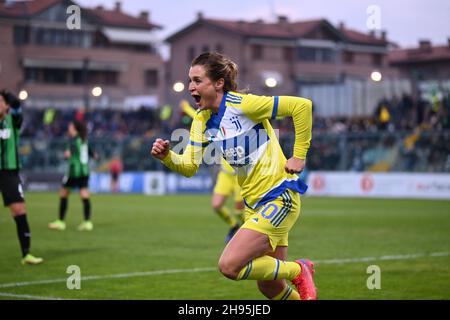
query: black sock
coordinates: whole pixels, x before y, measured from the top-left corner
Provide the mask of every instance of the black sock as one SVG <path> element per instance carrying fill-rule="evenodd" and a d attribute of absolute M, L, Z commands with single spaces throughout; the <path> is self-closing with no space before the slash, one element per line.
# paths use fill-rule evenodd
<path fill-rule="evenodd" d="M 29 227 L 27 220 L 26 214 L 22 214 L 15 217 L 14 218 L 17 226 L 17 230 L 20 244 L 23 257 L 24 257 L 30 252 L 31 235 Z"/>
<path fill-rule="evenodd" d="M 85 199 L 82 199 L 83 203 L 84 215 L 85 222 L 86 221 L 90 220 L 91 212 L 91 204 L 89 198 Z"/>
<path fill-rule="evenodd" d="M 59 214 L 59 219 L 63 221 L 65 218 L 66 211 L 67 209 L 68 199 L 66 198 L 61 197 L 60 199 Z"/>

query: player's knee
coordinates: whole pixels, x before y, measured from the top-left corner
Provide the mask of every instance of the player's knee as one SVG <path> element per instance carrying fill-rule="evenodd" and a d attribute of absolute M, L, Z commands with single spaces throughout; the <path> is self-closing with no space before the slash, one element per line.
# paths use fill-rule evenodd
<path fill-rule="evenodd" d="M 215 199 L 213 198 L 211 202 L 212 208 L 216 211 L 220 210 L 223 205 L 223 202 L 217 199 Z"/>
<path fill-rule="evenodd" d="M 219 210 L 223 207 L 226 201 L 226 197 L 225 196 L 214 193 L 211 202 L 211 204 L 214 210 L 218 211 Z"/>
<path fill-rule="evenodd" d="M 83 199 L 89 199 L 89 191 L 87 189 L 83 189 L 81 190 L 80 191 L 80 197 Z"/>
<path fill-rule="evenodd" d="M 69 190 L 64 188 L 62 188 L 59 193 L 60 195 L 60 197 L 67 198 L 69 194 Z"/>
<path fill-rule="evenodd" d="M 213 202 L 212 204 L 212 208 L 217 212 L 221 209 L 222 205 L 219 203 L 217 203 Z"/>
<path fill-rule="evenodd" d="M 239 274 L 239 270 L 228 261 L 225 259 L 220 259 L 219 262 L 219 269 L 222 274 L 226 277 L 233 280 L 236 280 Z"/>
<path fill-rule="evenodd" d="M 11 214 L 14 218 L 21 215 L 26 215 L 26 210 L 25 203 L 14 203 L 10 205 L 10 208 Z"/>

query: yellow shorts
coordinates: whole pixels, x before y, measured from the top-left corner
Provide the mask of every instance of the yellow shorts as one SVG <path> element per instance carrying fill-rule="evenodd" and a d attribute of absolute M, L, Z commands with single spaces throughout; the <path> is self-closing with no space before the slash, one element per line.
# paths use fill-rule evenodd
<path fill-rule="evenodd" d="M 246 207 L 245 212 L 245 222 L 241 228 L 250 229 L 268 235 L 271 247 L 274 251 L 277 246 L 288 246 L 288 234 L 298 218 L 300 214 L 301 201 L 299 193 L 287 189 L 279 197 L 269 202 L 255 210 Z"/>
<path fill-rule="evenodd" d="M 241 194 L 241 189 L 238 183 L 236 175 L 228 174 L 221 170 L 218 174 L 217 181 L 213 191 L 214 193 L 226 196 L 230 196 L 234 193 L 234 201 L 239 202 L 243 201 Z"/>

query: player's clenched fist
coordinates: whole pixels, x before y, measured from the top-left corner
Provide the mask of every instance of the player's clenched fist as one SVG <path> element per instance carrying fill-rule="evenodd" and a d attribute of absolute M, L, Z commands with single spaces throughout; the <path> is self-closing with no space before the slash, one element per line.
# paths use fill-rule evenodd
<path fill-rule="evenodd" d="M 169 141 L 167 140 L 163 140 L 159 138 L 153 143 L 153 145 L 151 151 L 151 155 L 156 158 L 160 160 L 164 159 L 168 154 L 170 149 L 169 146 Z"/>
<path fill-rule="evenodd" d="M 288 173 L 292 174 L 301 173 L 304 169 L 306 164 L 306 160 L 303 160 L 295 157 L 291 157 L 286 163 L 285 167 L 285 171 Z"/>

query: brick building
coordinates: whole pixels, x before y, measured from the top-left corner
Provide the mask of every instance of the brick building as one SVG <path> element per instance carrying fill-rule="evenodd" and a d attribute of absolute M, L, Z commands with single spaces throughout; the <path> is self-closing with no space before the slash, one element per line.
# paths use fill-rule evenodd
<path fill-rule="evenodd" d="M 69 29 L 67 22 L 73 12 L 67 9 L 77 3 L 73 1 L 63 0 L 45 0 L 21 2 L 11 2 L 0 0 L 0 86 L 15 91 L 26 90 L 28 94 L 27 106 L 41 108 L 51 107 L 58 108 L 77 108 L 81 106 L 122 108 L 123 107 L 155 106 L 160 105 L 164 90 L 164 63 L 156 48 L 156 36 L 160 26 L 149 22 L 149 13 L 144 11 L 138 16 L 132 16 L 122 11 L 120 2 L 116 2 L 114 8 L 109 10 L 102 7 L 89 8 L 80 8 L 80 29 Z M 102 87 L 102 95 L 96 98 L 91 95 L 92 88 L 97 86 Z"/>
<path fill-rule="evenodd" d="M 343 101 L 333 109 L 346 108 L 343 113 L 356 112 L 348 106 L 362 104 L 346 93 L 351 86 L 348 81 L 370 82 L 371 72 L 378 71 L 384 79 L 395 78 L 398 73 L 388 65 L 388 52 L 392 44 L 387 40 L 385 31 L 376 37 L 374 33 L 363 33 L 346 28 L 343 23 L 336 27 L 324 19 L 305 21 L 291 22 L 284 16 L 279 16 L 277 23 L 266 23 L 260 20 L 250 22 L 246 21 L 231 21 L 205 18 L 200 12 L 196 21 L 165 39 L 171 45 L 171 59 L 168 66 L 169 87 L 180 80 L 186 83 L 189 64 L 195 56 L 205 51 L 218 51 L 230 56 L 240 66 L 239 83 L 241 88 L 249 87 L 252 93 L 272 95 L 284 94 L 291 95 L 307 95 L 314 92 L 316 97 L 322 97 L 328 101 L 335 100 L 334 93 L 331 98 L 328 93 L 331 84 L 338 94 L 349 98 Z M 176 104 L 179 99 L 188 96 L 187 90 L 179 94 L 172 90 L 170 96 L 171 103 Z M 376 98 L 367 100 L 369 106 Z"/>

